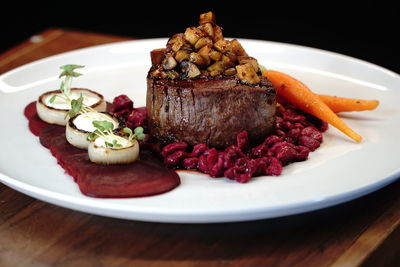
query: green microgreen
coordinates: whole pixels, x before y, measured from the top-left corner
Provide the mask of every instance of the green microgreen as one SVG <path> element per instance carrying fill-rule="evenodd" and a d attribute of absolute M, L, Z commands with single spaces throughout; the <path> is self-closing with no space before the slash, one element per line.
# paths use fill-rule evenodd
<path fill-rule="evenodd" d="M 52 95 L 52 96 L 49 101 L 51 103 L 53 103 L 55 100 L 57 96 L 57 94 L 56 94 Z"/>
<path fill-rule="evenodd" d="M 71 108 L 67 114 L 65 115 L 70 117 L 72 117 L 71 118 L 75 116 L 80 113 L 82 109 L 84 106 L 83 102 L 83 98 L 82 93 L 78 99 L 72 99 L 70 102 Z"/>
<path fill-rule="evenodd" d="M 93 121 L 92 123 L 96 130 L 88 135 L 87 139 L 88 141 L 92 141 L 97 138 L 102 138 L 104 141 L 107 148 L 118 148 L 123 146 L 117 142 L 116 136 L 113 132 L 114 128 L 114 126 L 112 122 L 104 120 L 105 121 Z"/>
<path fill-rule="evenodd" d="M 59 78 L 64 78 L 61 82 L 60 87 L 61 94 L 56 94 L 51 97 L 49 101 L 51 103 L 53 103 L 58 96 L 60 98 L 67 102 L 71 102 L 72 101 L 71 96 L 70 97 L 71 91 L 72 79 L 75 77 L 81 76 L 82 74 L 75 71 L 75 69 L 82 68 L 85 66 L 73 64 L 68 64 L 60 67 L 62 70 L 61 75 L 60 73 Z"/>
<path fill-rule="evenodd" d="M 125 133 L 129 135 L 129 137 L 128 137 L 130 141 L 134 139 L 138 140 L 139 141 L 144 139 L 145 138 L 145 134 L 143 133 L 144 129 L 143 128 L 139 126 L 134 129 L 134 131 L 133 132 L 130 128 L 126 127 L 122 129 L 123 133 Z"/>
<path fill-rule="evenodd" d="M 109 121 L 105 121 L 105 120 L 103 121 L 94 121 L 92 122 L 93 126 L 97 128 L 99 130 L 103 132 L 105 132 L 112 131 L 114 127 L 113 123 Z"/>
<path fill-rule="evenodd" d="M 83 68 L 86 66 L 73 64 L 68 64 L 60 67 L 63 71 L 59 76 L 59 78 L 61 78 L 65 76 L 68 77 L 77 77 L 83 74 L 74 71 L 74 70 L 79 68 Z"/>

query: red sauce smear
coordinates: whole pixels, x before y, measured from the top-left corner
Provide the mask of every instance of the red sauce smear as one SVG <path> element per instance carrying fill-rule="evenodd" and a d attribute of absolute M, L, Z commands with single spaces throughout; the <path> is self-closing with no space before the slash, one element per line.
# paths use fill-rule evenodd
<path fill-rule="evenodd" d="M 93 163 L 89 160 L 87 151 L 76 148 L 67 142 L 65 136 L 65 127 L 55 125 L 51 125 L 41 120 L 38 116 L 36 110 L 36 103 L 33 102 L 26 106 L 24 113 L 29 122 L 29 129 L 34 135 L 39 136 L 40 142 L 43 146 L 49 149 L 60 165 L 65 169 L 66 173 L 72 176 L 83 194 L 91 197 L 108 198 L 115 198 L 138 197 L 155 195 L 167 192 L 177 187 L 180 183 L 179 177 L 175 171 L 165 168 L 160 160 L 148 151 L 140 151 L 140 159 L 133 163 L 122 165 L 102 165 Z"/>

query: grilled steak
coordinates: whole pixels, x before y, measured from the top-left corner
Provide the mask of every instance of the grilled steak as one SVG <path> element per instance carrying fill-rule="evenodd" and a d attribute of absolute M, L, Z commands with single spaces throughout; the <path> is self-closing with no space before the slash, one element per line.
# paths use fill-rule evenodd
<path fill-rule="evenodd" d="M 163 142 L 184 141 L 192 145 L 203 143 L 213 147 L 225 147 L 236 142 L 236 135 L 243 130 L 247 130 L 251 141 L 255 143 L 262 141 L 272 129 L 274 124 L 276 100 L 275 101 L 276 92 L 270 82 L 263 78 L 260 84 L 255 86 L 242 83 L 237 76 L 214 79 L 176 80 L 147 78 L 147 107 L 149 127 L 151 134 Z"/>
<path fill-rule="evenodd" d="M 222 34 L 222 28 L 216 25 L 215 15 L 211 12 L 200 14 L 199 27 L 187 27 L 185 32 L 173 35 L 168 41 L 165 48 L 157 49 L 150 52 L 152 64 L 147 77 L 147 108 L 149 127 L 151 134 L 163 142 L 184 141 L 192 145 L 203 143 L 213 147 L 224 147 L 235 143 L 237 134 L 243 130 L 247 131 L 252 142 L 257 143 L 268 135 L 274 124 L 276 100 L 276 91 L 272 84 L 261 75 L 261 69 L 256 59 L 248 55 L 237 39 L 225 40 Z"/>

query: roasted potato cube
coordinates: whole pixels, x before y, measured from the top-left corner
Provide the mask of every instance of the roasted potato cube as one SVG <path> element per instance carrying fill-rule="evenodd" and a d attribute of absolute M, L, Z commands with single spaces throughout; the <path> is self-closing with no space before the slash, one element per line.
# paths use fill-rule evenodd
<path fill-rule="evenodd" d="M 224 72 L 225 75 L 230 76 L 235 75 L 237 72 L 235 68 L 233 67 L 226 69 Z"/>
<path fill-rule="evenodd" d="M 248 55 L 237 39 L 234 39 L 230 41 L 230 51 L 239 56 L 248 56 Z"/>
<path fill-rule="evenodd" d="M 210 23 L 207 23 L 200 25 L 198 28 L 207 34 L 209 37 L 214 38 L 214 29 L 212 24 Z"/>
<path fill-rule="evenodd" d="M 211 71 L 210 70 L 209 75 L 213 77 L 220 75 L 221 75 L 222 72 L 217 70 L 213 71 Z"/>
<path fill-rule="evenodd" d="M 158 48 L 160 49 L 155 49 L 150 52 L 151 60 L 152 64 L 154 65 L 161 64 L 164 57 L 164 53 L 166 50 L 166 48 Z"/>
<path fill-rule="evenodd" d="M 227 53 L 226 52 L 230 51 L 230 42 L 227 40 L 220 40 L 214 43 L 214 48 L 223 53 Z"/>
<path fill-rule="evenodd" d="M 166 78 L 168 77 L 164 70 L 162 68 L 158 68 L 156 69 L 150 73 L 150 76 L 158 78 Z"/>
<path fill-rule="evenodd" d="M 213 30 L 214 32 L 214 36 L 213 41 L 216 42 L 220 40 L 223 40 L 224 39 L 222 31 L 222 28 L 219 26 L 214 26 Z"/>
<path fill-rule="evenodd" d="M 239 79 L 247 83 L 252 84 L 256 84 L 260 82 L 260 78 L 257 74 L 252 65 L 253 64 L 247 63 L 243 63 L 245 64 L 240 64 L 236 66 L 237 76 L 238 74 Z"/>
<path fill-rule="evenodd" d="M 226 67 L 232 67 L 236 65 L 235 62 L 236 61 L 231 58 L 225 55 L 222 55 L 221 57 L 221 61 L 223 61 L 225 63 Z"/>
<path fill-rule="evenodd" d="M 200 38 L 205 36 L 206 34 L 201 30 L 195 27 L 189 27 L 185 30 L 184 37 L 186 41 L 187 41 L 192 45 L 194 45 Z"/>
<path fill-rule="evenodd" d="M 209 56 L 212 60 L 217 61 L 219 61 L 221 58 L 222 57 L 222 53 L 212 49 L 210 49 Z"/>
<path fill-rule="evenodd" d="M 163 59 L 162 65 L 165 71 L 166 70 L 170 70 L 174 68 L 177 64 L 177 62 L 172 55 L 167 55 L 164 60 Z"/>
<path fill-rule="evenodd" d="M 209 37 L 203 37 L 201 38 L 195 43 L 194 48 L 197 50 L 205 46 L 206 45 L 212 45 L 213 43 L 211 38 Z"/>
<path fill-rule="evenodd" d="M 226 52 L 224 55 L 228 57 L 232 63 L 236 65 L 237 61 L 238 63 L 238 59 L 237 55 L 231 52 Z"/>
<path fill-rule="evenodd" d="M 183 73 L 183 77 L 193 78 L 196 77 L 201 74 L 201 73 L 197 66 L 193 63 L 186 60 L 185 60 L 181 62 L 181 69 Z"/>
<path fill-rule="evenodd" d="M 198 52 L 198 53 L 205 61 L 205 65 L 209 65 L 211 61 L 210 57 L 211 47 L 210 45 L 205 45 L 207 46 L 203 46 Z"/>
<path fill-rule="evenodd" d="M 195 64 L 200 66 L 201 65 L 206 65 L 207 62 L 206 61 L 198 52 L 192 52 L 191 54 L 190 52 L 190 56 L 189 58 L 190 62 L 194 63 Z"/>
<path fill-rule="evenodd" d="M 167 45 L 167 47 L 171 49 L 171 50 L 175 52 L 181 49 L 186 44 L 186 40 L 184 39 L 184 35 L 183 33 L 179 33 L 174 35 L 168 40 Z"/>
<path fill-rule="evenodd" d="M 225 69 L 225 63 L 222 61 L 218 61 L 214 63 L 207 68 L 207 70 L 211 72 L 214 71 L 223 72 Z"/>
<path fill-rule="evenodd" d="M 214 24 L 216 23 L 216 18 L 214 13 L 210 11 L 211 12 L 204 13 L 200 15 L 199 24 L 211 23 Z"/>
<path fill-rule="evenodd" d="M 175 55 L 175 59 L 179 62 L 181 62 L 181 61 L 189 59 L 190 51 L 186 49 L 182 49 L 178 51 L 177 51 Z"/>
<path fill-rule="evenodd" d="M 253 67 L 256 72 L 260 71 L 259 70 L 259 67 L 257 59 L 254 58 L 249 56 L 239 56 L 238 58 L 239 64 L 250 63 Z"/>

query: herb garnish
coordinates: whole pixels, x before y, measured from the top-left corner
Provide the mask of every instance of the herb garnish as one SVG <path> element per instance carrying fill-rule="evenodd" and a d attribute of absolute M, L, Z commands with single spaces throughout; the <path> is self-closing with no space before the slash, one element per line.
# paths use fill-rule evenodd
<path fill-rule="evenodd" d="M 72 78 L 81 76 L 83 74 L 74 71 L 74 70 L 79 68 L 83 68 L 86 66 L 80 65 L 72 64 L 68 64 L 60 67 L 63 71 L 59 76 L 59 78 L 65 77 L 63 81 L 61 82 L 60 89 L 63 93 L 69 96 L 70 94 L 72 82 Z"/>
<path fill-rule="evenodd" d="M 128 140 L 129 139 L 130 141 L 134 139 L 140 140 L 139 141 L 144 139 L 145 138 L 145 134 L 143 133 L 144 129 L 143 128 L 139 126 L 140 127 L 136 127 L 132 133 L 132 130 L 130 128 L 126 127 L 122 130 L 124 133 L 129 134 Z"/>
<path fill-rule="evenodd" d="M 96 130 L 88 135 L 87 140 L 92 141 L 98 138 L 102 138 L 104 141 L 107 148 L 119 148 L 123 146 L 117 141 L 117 136 L 113 133 L 114 127 L 113 122 L 107 121 L 93 121 L 92 123 Z M 128 140 L 132 143 L 133 139 L 142 140 L 145 138 L 145 134 L 143 132 L 143 127 L 136 127 L 133 133 L 131 129 L 126 127 L 121 131 L 124 133 L 129 134 Z"/>
<path fill-rule="evenodd" d="M 82 68 L 85 66 L 73 64 L 69 64 L 59 67 L 63 70 L 59 76 L 59 78 L 65 78 L 61 82 L 60 88 L 61 94 L 55 94 L 50 98 L 49 102 L 53 104 L 56 98 L 60 98 L 71 105 L 71 109 L 65 116 L 73 117 L 80 113 L 84 108 L 86 112 L 91 110 L 92 109 L 83 104 L 83 98 L 82 93 L 78 99 L 71 99 L 71 90 L 72 80 L 74 77 L 78 77 L 82 75 L 82 74 L 75 71 L 75 69 Z"/>

